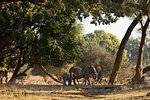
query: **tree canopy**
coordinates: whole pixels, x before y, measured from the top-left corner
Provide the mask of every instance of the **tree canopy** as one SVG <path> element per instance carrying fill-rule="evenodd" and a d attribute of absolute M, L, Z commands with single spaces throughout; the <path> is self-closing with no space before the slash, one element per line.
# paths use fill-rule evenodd
<path fill-rule="evenodd" d="M 11 3 L 3 3 L 0 9 L 1 9 L 1 16 L 0 14 L 1 25 L 0 30 L 2 34 L 0 34 L 0 39 L 2 44 L 1 47 L 1 53 L 0 51 L 1 57 L 1 61 L 0 63 L 4 65 L 4 63 L 8 65 L 12 68 L 12 67 L 15 68 L 14 76 L 15 78 L 20 75 L 19 71 L 21 67 L 25 65 L 26 63 L 30 63 L 29 58 L 35 59 L 35 60 L 40 62 L 43 66 L 48 64 L 55 67 L 59 66 L 63 66 L 68 63 L 73 63 L 77 58 L 78 60 L 78 56 L 80 49 L 81 42 L 80 40 L 82 32 L 82 26 L 76 23 L 76 16 L 72 13 L 71 12 L 69 16 L 64 9 L 57 12 L 57 14 L 53 14 L 53 10 L 34 5 L 27 2 L 13 2 Z M 34 66 L 29 65 L 28 69 Z"/>
<path fill-rule="evenodd" d="M 109 24 L 113 22 L 117 21 L 118 17 L 123 17 L 124 15 L 123 11 L 121 6 L 120 6 L 123 2 L 119 0 L 61 0 L 0 0 L 0 23 L 1 21 L 0 30 L 0 55 L 1 59 L 2 59 L 0 63 L 3 63 L 6 58 L 8 59 L 8 62 L 16 62 L 14 66 L 16 66 L 13 76 L 16 78 L 20 69 L 24 64 L 28 63 L 29 59 L 27 58 L 33 58 L 38 61 L 44 65 L 49 64 L 55 66 L 63 66 L 64 64 L 74 62 L 78 58 L 78 54 L 80 50 L 81 40 L 80 42 L 81 32 L 82 27 L 76 23 L 76 19 L 82 20 L 92 14 L 92 22 L 90 23 L 97 24 Z M 32 64 L 28 67 L 30 68 Z"/>
<path fill-rule="evenodd" d="M 118 38 L 114 35 L 110 33 L 106 33 L 102 30 L 95 30 L 94 33 L 84 35 L 84 37 L 86 41 L 90 41 L 94 43 L 93 44 L 95 43 L 94 42 L 98 44 L 102 47 L 103 47 L 110 53 L 112 54 L 110 55 L 116 56 L 120 43 L 119 39 L 116 39 Z M 123 60 L 126 61 L 129 59 L 126 57 L 126 53 L 124 50 Z M 95 45 L 88 44 L 92 46 L 90 47 L 93 48 L 98 45 Z"/>

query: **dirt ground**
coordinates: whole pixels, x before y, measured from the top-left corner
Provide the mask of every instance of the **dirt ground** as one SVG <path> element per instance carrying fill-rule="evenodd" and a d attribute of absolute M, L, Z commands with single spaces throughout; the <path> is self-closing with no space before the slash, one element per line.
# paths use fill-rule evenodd
<path fill-rule="evenodd" d="M 80 85 L 64 86 L 55 82 L 49 78 L 46 84 L 42 76 L 31 76 L 26 80 L 25 80 L 22 82 L 18 81 L 18 83 L 16 84 L 6 84 L 0 85 L 0 100 L 150 100 L 150 86 L 148 83 L 141 85 L 102 85 L 98 84 L 94 85 Z"/>

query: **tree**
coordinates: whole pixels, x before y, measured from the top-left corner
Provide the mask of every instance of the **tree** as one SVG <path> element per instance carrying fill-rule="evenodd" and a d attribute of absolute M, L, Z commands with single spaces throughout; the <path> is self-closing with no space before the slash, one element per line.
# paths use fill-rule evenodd
<path fill-rule="evenodd" d="M 72 12 L 69 17 L 68 14 L 64 11 L 59 12 L 58 15 L 53 15 L 49 9 L 38 7 L 28 3 L 22 2 L 18 2 L 14 3 L 7 4 L 9 3 L 4 4 L 5 7 L 6 5 L 8 11 L 5 11 L 5 9 L 0 10 L 3 11 L 1 12 L 7 13 L 9 19 L 5 22 L 3 21 L 5 20 L 1 19 L 5 25 L 10 20 L 15 21 L 14 25 L 12 25 L 7 27 L 10 29 L 14 29 L 16 31 L 18 27 L 14 26 L 18 22 L 20 24 L 17 26 L 21 27 L 21 31 L 18 31 L 21 33 L 10 33 L 10 35 L 13 35 L 9 41 L 6 47 L 2 51 L 1 56 L 4 57 L 10 57 L 8 62 L 15 64 L 15 70 L 12 77 L 10 81 L 15 81 L 15 79 L 21 75 L 24 75 L 25 72 L 31 68 L 32 68 L 34 63 L 33 64 L 27 59 L 30 58 L 35 59 L 43 65 L 50 64 L 48 65 L 55 66 L 64 66 L 65 64 L 74 62 L 78 58 L 78 54 L 80 49 L 80 44 L 81 46 L 80 40 L 82 32 L 82 28 L 81 25 L 76 24 L 75 19 L 75 14 L 74 16 Z M 4 35 L 8 36 L 6 26 L 4 27 L 5 26 L 1 27 L 2 30 Z M 27 68 L 22 72 L 20 72 L 20 69 L 27 63 L 29 64 L 28 68 Z M 17 17 L 16 16 L 12 14 L 8 14 L 13 12 L 17 15 L 21 15 Z M 14 52 L 10 51 L 10 48 L 16 48 L 16 49 L 12 51 Z M 28 23 L 32 23 L 29 27 L 25 24 L 30 24 Z M 23 22 L 17 21 L 20 20 L 24 18 Z M 6 19 L 2 13 L 2 18 Z M 10 52 L 9 53 L 5 51 L 9 50 Z M 31 22 L 34 20 L 34 23 Z M 10 61 L 12 59 L 14 61 Z M 11 8 L 13 7 L 14 9 Z M 18 8 L 23 8 L 21 9 Z M 5 28 L 4 30 L 2 29 Z"/>
<path fill-rule="evenodd" d="M 123 6 L 125 7 L 125 12 L 127 16 L 137 16 L 133 21 L 130 26 L 129 26 L 123 39 L 121 42 L 118 53 L 117 52 L 117 56 L 115 62 L 114 67 L 112 71 L 112 73 L 110 77 L 110 83 L 113 84 L 116 76 L 117 74 L 121 63 L 123 51 L 131 34 L 132 31 L 137 24 L 141 20 L 142 16 L 146 16 L 145 15 L 149 17 L 149 11 L 150 1 L 148 0 L 135 0 L 137 1 L 131 0 L 127 0 L 125 1 Z"/>
<path fill-rule="evenodd" d="M 91 33 L 92 34 L 87 34 L 88 38 L 89 36 L 89 41 L 91 39 L 96 41 L 99 45 L 105 48 L 107 48 L 105 49 L 113 55 L 116 56 L 120 43 L 116 36 L 114 36 L 114 35 L 110 33 L 106 33 L 102 30 L 96 30 L 93 34 Z M 126 54 L 125 51 L 123 57 L 124 61 L 128 61 L 127 60 Z"/>
<path fill-rule="evenodd" d="M 140 38 L 135 38 L 131 37 L 128 42 L 125 48 L 125 49 L 127 52 L 127 57 L 129 58 L 129 62 L 133 64 L 131 65 L 135 65 L 137 58 L 140 41 Z"/>
<path fill-rule="evenodd" d="M 83 16 L 85 18 L 92 14 L 93 18 L 93 21 L 90 23 L 95 23 L 95 25 L 97 20 L 98 22 L 99 23 L 108 24 L 117 20 L 117 18 L 123 16 L 122 13 L 118 13 L 117 15 L 117 12 L 121 12 L 123 10 L 119 10 L 116 8 L 120 7 L 118 3 L 123 3 L 119 1 L 108 2 L 110 1 L 102 1 L 100 2 L 99 0 L 97 1 L 93 0 L 87 1 L 68 1 L 70 2 L 63 0 L 65 1 L 60 1 L 52 0 L 48 1 L 42 0 L 35 0 L 37 1 L 29 0 L 25 1 L 25 0 L 23 2 L 27 3 L 28 4 L 29 2 L 34 4 L 36 5 L 32 5 L 32 7 L 37 5 L 40 6 L 39 9 L 43 9 L 40 7 L 44 7 L 50 9 L 49 13 L 52 15 L 57 15 L 57 13 L 61 12 L 61 9 L 65 10 L 67 15 L 71 15 L 72 11 L 76 15 L 78 19 L 82 20 Z M 33 26 L 36 22 L 38 18 L 41 19 L 41 13 L 37 14 L 38 16 L 33 15 L 32 12 L 37 12 L 36 9 L 25 10 L 28 6 L 27 6 L 22 9 L 26 11 L 24 13 L 21 17 L 23 18 L 23 15 L 26 14 L 27 12 L 28 20 L 26 19 L 16 19 L 17 23 L 18 24 L 11 23 L 15 21 L 11 20 L 13 21 L 8 21 L 9 25 L 11 25 L 10 27 L 10 29 L 1 29 L 2 33 L 5 34 L 0 38 L 2 45 L 1 43 L 0 52 L 1 50 L 0 54 L 4 54 L 3 55 L 9 52 L 15 51 L 16 49 L 17 48 L 13 48 L 9 50 L 5 51 L 4 49 L 8 44 L 11 41 L 13 33 L 17 33 L 21 31 L 24 28 Z M 8 5 L 11 5 L 15 9 L 17 8 L 19 11 L 19 6 L 15 8 L 13 4 L 19 1 L 21 1 L 23 0 L 2 0 L 1 3 L 1 7 L 4 9 L 2 9 L 5 14 L 2 13 L 2 14 L 1 18 L 5 20 L 9 19 L 7 16 L 11 14 L 6 12 L 8 12 L 6 8 L 8 8 Z M 115 13 L 115 16 L 112 16 L 111 13 Z M 13 16 L 18 16 L 14 14 L 11 16 L 14 18 Z M 10 36 L 7 36 L 8 32 L 10 32 L 9 35 Z M 16 28 L 11 28 L 11 27 L 16 26 Z M 2 30 L 6 30 L 4 33 Z M 6 19 L 5 17 L 4 15 L 6 15 Z M 89 5 L 88 7 L 86 6 Z M 30 13 L 28 12 L 31 11 Z M 28 19 L 33 19 L 31 20 Z M 29 7 L 31 7 L 30 5 Z M 113 6 L 110 6 L 111 5 Z"/>
<path fill-rule="evenodd" d="M 127 45 L 125 49 L 127 52 L 127 57 L 129 58 L 129 62 L 133 65 L 137 64 L 136 63 L 137 57 L 138 57 L 138 53 L 140 45 L 140 39 L 142 38 L 139 37 L 135 38 L 131 37 L 129 40 Z M 147 36 L 144 47 L 143 61 L 143 65 L 146 66 L 150 64 L 149 61 L 150 63 L 149 59 L 150 61 L 149 57 L 150 59 L 150 54 L 149 50 L 150 44 L 149 43 L 149 39 Z"/>
<path fill-rule="evenodd" d="M 147 18 L 147 20 L 143 26 L 142 21 L 141 23 L 142 35 L 140 45 L 139 53 L 136 67 L 136 71 L 135 75 L 132 79 L 133 84 L 134 83 L 136 83 L 141 79 L 143 72 L 142 64 L 143 58 L 144 46 L 146 35 L 146 31 L 148 27 L 150 20 L 150 18 Z"/>
<path fill-rule="evenodd" d="M 111 69 L 112 71 L 112 67 L 114 60 L 115 57 L 110 53 L 106 50 L 106 48 L 101 46 L 96 42 L 95 42 L 93 38 L 93 42 L 92 39 L 89 39 L 88 40 L 86 39 L 89 37 L 85 36 L 85 40 L 83 39 L 84 40 L 83 45 L 82 52 L 80 54 L 80 58 L 81 59 L 77 60 L 76 65 L 79 66 L 88 65 L 86 66 L 91 65 L 95 66 L 95 68 L 101 68 L 103 76 L 109 76 L 110 74 Z M 88 41 L 90 40 L 91 40 L 92 41 Z"/>
<path fill-rule="evenodd" d="M 69 62 L 69 63 L 73 61 L 77 58 L 77 54 L 80 49 L 76 49 L 75 50 L 76 46 L 71 45 L 74 44 L 78 45 L 79 41 L 75 42 L 72 42 L 72 38 L 79 38 L 79 36 L 73 33 L 77 31 L 71 31 L 75 29 L 72 25 L 75 21 L 76 17 L 81 20 L 87 17 L 91 14 L 93 17 L 93 21 L 90 23 L 98 24 L 96 23 L 108 24 L 116 21 L 118 17 L 123 17 L 121 10 L 117 9 L 122 2 L 118 1 L 111 2 L 107 1 L 106 2 L 102 0 L 102 2 L 93 0 L 87 1 L 88 0 L 78 1 L 70 1 L 62 0 L 64 1 L 48 0 L 49 1 L 39 0 L 35 1 L 31 0 L 26 1 L 18 0 L 2 0 L 0 3 L 0 19 L 2 23 L 0 29 L 0 34 L 1 32 L 0 39 L 1 44 L 0 47 L 0 57 L 12 57 L 12 55 L 16 55 L 19 57 L 12 58 L 18 61 L 16 65 L 16 71 L 13 76 L 12 79 L 18 74 L 20 67 L 26 63 L 27 61 L 25 56 L 33 57 L 34 58 L 40 60 L 43 65 L 49 58 L 52 65 L 57 65 L 59 66 Z M 70 34 L 72 36 L 61 34 L 65 32 Z M 67 37 L 67 40 L 62 38 Z M 72 46 L 67 47 L 68 44 Z M 112 13 L 115 13 L 113 17 Z"/>
<path fill-rule="evenodd" d="M 107 0 L 105 4 L 105 1 L 100 2 L 99 0 L 97 1 L 93 0 L 87 1 L 75 1 L 77 2 L 71 1 L 60 1 L 52 0 L 48 1 L 40 0 L 32 1 L 34 0 L 22 1 L 26 3 L 27 3 L 27 6 L 23 8 L 20 9 L 25 11 L 24 12 L 24 14 L 22 13 L 20 20 L 18 17 L 15 19 L 14 15 L 15 16 L 19 16 L 18 15 L 12 14 L 10 18 L 14 18 L 13 20 L 9 21 L 11 19 L 6 16 L 8 16 L 12 13 L 7 13 L 10 12 L 5 9 L 10 7 L 8 7 L 10 4 L 13 9 L 11 10 L 18 9 L 18 12 L 20 6 L 16 7 L 14 6 L 17 1 L 21 1 L 22 0 L 2 0 L 0 4 L 1 4 L 2 16 L 1 17 L 3 21 L 3 23 L 5 19 L 5 23 L 10 23 L 5 25 L 10 25 L 8 29 L 4 29 L 6 28 L 5 27 L 1 28 L 1 30 L 4 35 L 3 34 L 0 38 L 1 43 L 0 50 L 0 54 L 3 55 L 7 53 L 9 53 L 16 50 L 16 48 L 11 48 L 11 49 L 6 51 L 4 50 L 11 40 L 14 33 L 20 33 L 23 29 L 24 28 L 33 26 L 36 22 L 37 20 L 35 19 L 41 19 L 41 13 L 32 14 L 32 12 L 37 12 L 37 9 L 35 9 L 25 10 L 28 7 L 32 7 L 28 5 L 29 2 L 30 2 L 36 5 L 32 5 L 33 8 L 38 7 L 38 10 L 43 8 L 44 7 L 49 9 L 49 13 L 52 15 L 57 15 L 57 13 L 61 12 L 61 9 L 65 10 L 67 15 L 69 16 L 72 14 L 70 13 L 75 13 L 78 19 L 82 20 L 83 16 L 85 18 L 92 14 L 93 18 L 92 24 L 94 21 L 95 25 L 97 20 L 99 23 L 108 24 L 116 21 L 118 17 L 122 16 L 123 15 L 119 13 L 118 16 L 116 12 L 120 12 L 122 10 L 119 10 L 116 8 L 118 10 L 111 9 L 114 7 L 119 7 L 118 0 L 118 2 L 110 2 L 110 4 Z M 27 14 L 28 18 L 29 19 L 23 19 L 25 14 Z M 115 16 L 111 16 L 111 13 L 116 13 L 116 15 Z M 17 26 L 14 28 L 12 27 Z M 35 6 L 38 5 L 40 6 Z M 86 6 L 89 5 L 88 7 Z M 33 20 L 28 20 L 31 19 Z M 44 13 L 46 13 L 45 11 Z M 7 35 L 8 33 L 8 37 Z M 40 4 L 42 5 L 39 5 Z M 113 6 L 110 6 L 111 5 Z M 5 33 L 4 31 L 5 30 Z"/>

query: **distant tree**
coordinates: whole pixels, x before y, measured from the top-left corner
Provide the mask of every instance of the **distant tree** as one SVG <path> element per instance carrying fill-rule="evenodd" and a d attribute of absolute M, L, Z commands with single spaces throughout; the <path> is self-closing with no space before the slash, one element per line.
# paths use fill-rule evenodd
<path fill-rule="evenodd" d="M 127 53 L 127 57 L 129 58 L 129 62 L 133 64 L 131 65 L 135 65 L 137 60 L 138 53 L 140 44 L 140 37 L 136 38 L 132 38 L 134 37 L 130 38 L 127 45 L 125 49 Z M 143 65 L 147 66 L 148 65 L 150 64 L 150 50 L 149 52 L 150 48 L 150 43 L 149 45 L 150 41 L 149 38 L 146 38 L 144 49 L 143 58 Z"/>
<path fill-rule="evenodd" d="M 97 43 L 96 42 L 94 43 L 93 41 L 93 43 L 90 41 L 85 41 L 89 43 L 88 44 L 86 43 L 87 44 L 82 43 L 87 47 L 85 49 L 84 47 L 80 55 L 80 59 L 77 61 L 76 65 L 79 66 L 88 65 L 86 66 L 92 65 L 96 67 L 100 67 L 102 71 L 103 76 L 109 76 L 112 69 L 112 68 L 114 61 L 115 56 L 114 56 L 106 50 L 107 49 L 101 46 Z"/>
<path fill-rule="evenodd" d="M 94 33 L 88 34 L 85 35 L 86 40 L 88 41 L 92 41 L 97 43 L 102 47 L 103 47 L 110 53 L 114 56 L 116 56 L 120 43 L 116 36 L 110 33 L 106 33 L 102 30 L 95 30 Z M 126 56 L 126 54 L 124 50 L 123 59 L 125 61 L 129 60 L 128 59 Z"/>

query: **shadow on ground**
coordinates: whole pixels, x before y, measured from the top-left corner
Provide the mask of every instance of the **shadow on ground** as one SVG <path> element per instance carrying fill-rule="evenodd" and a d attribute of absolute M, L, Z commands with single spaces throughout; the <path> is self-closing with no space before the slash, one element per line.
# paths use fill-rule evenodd
<path fill-rule="evenodd" d="M 26 85 L 17 84 L 13 85 L 4 85 L 1 87 L 0 85 L 1 89 L 2 87 L 6 87 L 10 89 L 13 89 L 14 87 L 18 89 L 31 91 L 33 92 L 27 92 L 26 95 L 35 95 L 37 96 L 42 94 L 43 92 L 40 91 L 44 91 L 44 95 L 51 96 L 56 96 L 58 95 L 62 97 L 66 96 L 70 96 L 70 98 L 80 98 L 78 97 L 80 94 L 80 96 L 92 98 L 98 99 L 103 98 L 105 97 L 97 97 L 97 95 L 105 95 L 117 92 L 119 91 L 120 93 L 123 89 L 123 91 L 127 90 L 128 91 L 132 90 L 131 91 L 135 90 L 133 91 L 139 90 L 144 88 L 145 89 L 150 89 L 150 87 L 145 85 L 144 86 L 138 85 L 133 85 L 135 86 L 131 85 L 87 85 L 89 86 L 85 85 L 74 85 L 70 86 L 56 85 Z M 75 95 L 79 95 L 77 96 Z"/>

